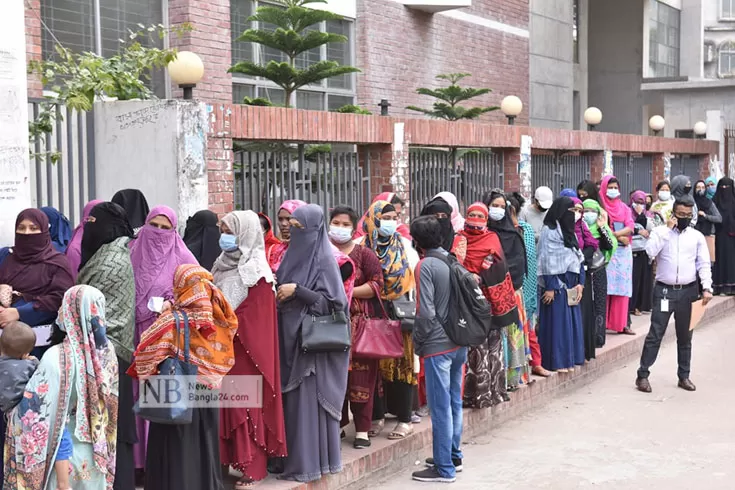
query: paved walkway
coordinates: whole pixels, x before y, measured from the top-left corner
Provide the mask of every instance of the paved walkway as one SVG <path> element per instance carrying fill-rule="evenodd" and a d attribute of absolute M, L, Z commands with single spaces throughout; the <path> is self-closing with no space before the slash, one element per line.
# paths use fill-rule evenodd
<path fill-rule="evenodd" d="M 657 489 L 674 490 L 732 490 L 735 486 L 735 387 L 727 367 L 735 348 L 735 332 L 731 320 L 723 319 L 695 332 L 693 349 L 692 378 L 699 390 L 693 394 L 676 387 L 676 342 L 665 343 L 650 379 L 654 393 L 644 395 L 633 388 L 638 364 L 634 361 L 579 389 L 465 444 L 464 470 L 453 485 L 419 483 L 410 480 L 410 472 L 422 466 L 415 466 L 375 486 L 383 490 L 403 490 L 436 488 L 513 490 L 534 489 L 564 490 L 589 488 L 623 490 Z"/>

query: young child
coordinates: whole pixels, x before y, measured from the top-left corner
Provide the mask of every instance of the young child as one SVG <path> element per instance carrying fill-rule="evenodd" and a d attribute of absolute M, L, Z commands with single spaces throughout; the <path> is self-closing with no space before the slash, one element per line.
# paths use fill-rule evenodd
<path fill-rule="evenodd" d="M 29 354 L 36 345 L 36 335 L 32 328 L 26 324 L 19 321 L 9 323 L 3 330 L 0 339 L 0 409 L 5 415 L 20 402 L 24 394 L 26 385 L 38 366 L 39 360 Z M 71 486 L 69 481 L 70 461 L 73 447 L 70 435 L 65 425 L 54 466 L 57 477 L 57 490 L 70 490 Z"/>

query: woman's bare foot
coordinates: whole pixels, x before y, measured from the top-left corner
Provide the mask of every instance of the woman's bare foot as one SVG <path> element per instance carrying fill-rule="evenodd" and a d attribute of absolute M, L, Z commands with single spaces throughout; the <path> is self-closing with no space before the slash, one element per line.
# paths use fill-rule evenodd
<path fill-rule="evenodd" d="M 552 373 L 541 366 L 533 366 L 532 369 L 532 374 L 541 377 L 548 377 L 552 375 Z"/>

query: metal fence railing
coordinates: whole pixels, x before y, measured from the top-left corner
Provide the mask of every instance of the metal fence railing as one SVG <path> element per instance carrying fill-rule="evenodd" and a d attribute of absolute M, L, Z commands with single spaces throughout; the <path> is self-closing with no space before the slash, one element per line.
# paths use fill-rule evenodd
<path fill-rule="evenodd" d="M 679 175 L 687 175 L 692 181 L 693 183 L 700 179 L 700 162 L 699 158 L 686 155 L 672 155 L 670 162 L 671 162 L 671 177 Z"/>
<path fill-rule="evenodd" d="M 237 209 L 249 209 L 267 214 L 273 221 L 282 202 L 291 199 L 298 199 L 311 203 L 320 204 L 326 213 L 336 205 L 344 204 L 352 207 L 359 213 L 363 213 L 372 199 L 370 160 L 369 154 L 359 154 L 355 152 L 330 152 L 309 154 L 304 143 L 276 151 L 236 151 L 234 163 L 235 177 L 235 204 Z"/>
<path fill-rule="evenodd" d="M 77 112 L 59 104 L 52 104 L 51 109 L 54 113 L 51 123 L 52 131 L 35 137 L 30 142 L 31 159 L 30 164 L 30 174 L 32 193 L 32 203 L 34 207 L 52 206 L 68 217 L 73 225 L 80 222 L 83 207 L 88 201 L 95 198 L 94 118 L 91 112 Z M 29 99 L 29 119 L 36 122 L 43 111 L 43 105 L 49 102 L 44 99 Z"/>
<path fill-rule="evenodd" d="M 503 173 L 502 156 L 490 150 L 445 150 L 422 148 L 412 148 L 409 155 L 410 201 L 411 217 L 417 216 L 425 204 L 440 192 L 447 191 L 453 193 L 457 198 L 462 212 L 472 203 L 480 200 L 485 192 L 494 188 L 503 188 Z"/>
<path fill-rule="evenodd" d="M 558 152 L 553 154 L 532 155 L 531 161 L 532 167 L 532 184 L 534 188 L 541 186 L 549 186 L 556 196 L 563 188 L 571 188 L 575 189 L 581 181 L 589 179 L 590 173 L 590 168 L 589 157 L 585 155 L 563 154 Z"/>
<path fill-rule="evenodd" d="M 653 189 L 653 163 L 651 156 L 635 155 L 623 155 L 613 157 L 613 170 L 615 175 L 619 181 L 621 189 L 621 195 L 626 201 L 630 193 L 636 190 L 641 190 L 647 193 L 652 193 Z"/>

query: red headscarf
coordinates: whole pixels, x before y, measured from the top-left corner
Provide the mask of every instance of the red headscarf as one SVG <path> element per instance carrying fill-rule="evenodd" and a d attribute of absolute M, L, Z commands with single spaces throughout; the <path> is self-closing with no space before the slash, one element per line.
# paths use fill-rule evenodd
<path fill-rule="evenodd" d="M 258 216 L 265 219 L 267 221 L 269 230 L 264 233 L 265 248 L 266 258 L 271 265 L 271 254 L 274 247 L 281 244 L 283 242 L 275 236 L 271 219 L 266 214 L 262 213 L 258 213 Z"/>
<path fill-rule="evenodd" d="M 366 233 L 364 229 L 364 222 L 367 215 L 367 211 L 360 219 L 357 225 L 353 238 L 356 240 L 364 236 Z M 391 192 L 385 192 L 376 196 L 373 200 L 371 204 L 373 204 L 379 201 L 386 201 L 390 203 L 396 194 Z M 408 226 L 404 224 L 399 224 L 397 228 L 398 233 L 405 238 L 411 240 L 410 230 Z"/>
<path fill-rule="evenodd" d="M 502 246 L 496 233 L 487 229 L 487 223 L 489 212 L 487 206 L 480 202 L 477 202 L 468 207 L 464 228 L 459 234 L 467 239 L 467 249 L 464 267 L 469 271 L 478 275 L 483 268 L 483 262 L 488 256 L 493 255 L 502 260 L 503 256 Z M 479 212 L 483 214 L 482 219 L 468 217 L 471 212 Z"/>
<path fill-rule="evenodd" d="M 25 301 L 33 303 L 34 308 L 50 312 L 55 312 L 60 308 L 65 292 L 74 285 L 71 271 L 66 256 L 56 251 L 53 247 L 51 242 L 48 217 L 40 209 L 27 209 L 18 214 L 16 221 L 16 229 L 23 220 L 29 220 L 39 227 L 41 232 L 37 234 L 15 234 L 15 245 L 0 266 L 0 284 L 7 284 L 20 293 Z"/>
<path fill-rule="evenodd" d="M 621 198 L 611 199 L 607 196 L 607 186 L 612 179 L 616 179 L 616 177 L 612 175 L 608 175 L 602 179 L 600 190 L 600 200 L 602 205 L 608 214 L 610 223 L 612 224 L 618 222 L 623 223 L 623 226 L 632 229 L 634 228 L 634 223 L 632 217 L 632 210 L 623 202 Z"/>
<path fill-rule="evenodd" d="M 266 250 L 269 263 L 274 274 L 276 273 L 288 247 L 288 242 L 279 240 L 279 243 L 275 244 L 269 250 L 267 242 L 266 245 Z M 299 200 L 288 200 L 283 202 L 279 210 L 285 210 L 292 214 L 298 208 L 306 205 L 306 202 Z"/>

